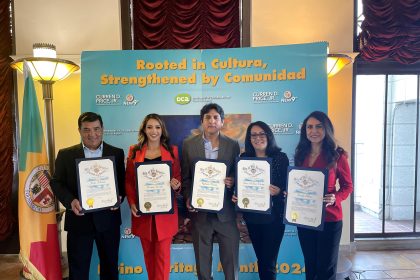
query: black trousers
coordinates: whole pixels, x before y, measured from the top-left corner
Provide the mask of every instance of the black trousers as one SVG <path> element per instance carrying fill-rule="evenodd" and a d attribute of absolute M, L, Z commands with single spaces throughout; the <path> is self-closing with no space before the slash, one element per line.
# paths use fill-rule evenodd
<path fill-rule="evenodd" d="M 325 222 L 323 231 L 319 231 L 308 229 L 298 228 L 298 234 L 305 262 L 306 280 L 336 280 L 336 275 L 339 247 L 342 230 L 342 221 L 336 222 Z"/>
<path fill-rule="evenodd" d="M 67 235 L 67 245 L 69 268 L 69 280 L 89 280 L 89 271 L 93 247 L 93 243 L 95 240 L 99 258 L 100 270 L 100 280 L 118 280 L 118 255 L 120 236 L 120 229 L 117 227 L 104 232 L 88 233 L 80 233 L 69 231 Z"/>
<path fill-rule="evenodd" d="M 279 250 L 284 233 L 285 229 L 285 225 L 279 220 L 276 220 L 271 223 L 267 224 L 259 224 L 247 223 L 248 232 L 258 261 L 258 268 L 259 278 L 262 280 L 272 280 L 276 279 L 276 266 Z"/>

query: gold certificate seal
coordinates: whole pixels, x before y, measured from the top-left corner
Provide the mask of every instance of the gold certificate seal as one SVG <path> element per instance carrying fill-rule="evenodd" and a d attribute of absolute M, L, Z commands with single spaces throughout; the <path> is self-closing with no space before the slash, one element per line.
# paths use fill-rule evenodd
<path fill-rule="evenodd" d="M 242 202 L 244 206 L 244 208 L 248 208 L 247 207 L 249 203 L 249 199 L 248 198 L 244 198 L 243 197 Z"/>
<path fill-rule="evenodd" d="M 299 216 L 297 212 L 293 212 L 291 213 L 292 221 L 295 222 L 296 222 L 298 218 L 298 216 Z"/>
<path fill-rule="evenodd" d="M 200 198 L 198 198 L 197 201 L 198 206 L 201 207 L 202 207 L 202 206 L 204 203 L 204 199 Z"/>
<path fill-rule="evenodd" d="M 150 210 L 152 206 L 153 205 L 149 202 L 145 202 L 144 204 L 144 208 L 145 207 L 147 211 L 151 211 Z"/>
<path fill-rule="evenodd" d="M 93 198 L 88 198 L 86 201 L 86 202 L 89 207 L 89 208 L 93 208 L 94 200 Z"/>

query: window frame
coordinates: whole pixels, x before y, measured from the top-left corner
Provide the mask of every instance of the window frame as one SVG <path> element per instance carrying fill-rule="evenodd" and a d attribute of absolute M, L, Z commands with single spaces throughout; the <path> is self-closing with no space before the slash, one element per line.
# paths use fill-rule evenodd
<path fill-rule="evenodd" d="M 358 75 L 385 75 L 385 79 L 386 99 L 388 98 L 388 81 L 389 75 L 417 75 L 417 120 L 420 119 L 420 63 L 406 65 L 390 60 L 385 60 L 378 62 L 369 62 L 364 60 L 358 56 L 355 60 L 353 67 L 353 76 L 352 99 L 353 108 L 352 117 L 352 157 L 351 164 L 352 170 L 355 170 L 355 155 L 356 107 L 356 79 Z M 355 233 L 355 214 L 354 210 L 355 201 L 353 192 L 351 197 L 350 238 L 352 242 L 357 238 L 374 238 L 397 237 L 420 237 L 420 230 L 416 231 L 416 214 L 414 215 L 413 226 L 413 232 L 385 232 L 385 218 L 384 220 L 385 211 L 382 211 L 382 233 Z M 414 180 L 414 185 L 415 189 L 414 196 L 414 212 L 416 212 L 417 204 L 417 193 L 420 187 L 419 160 L 419 138 L 419 120 L 416 128 L 416 152 L 415 165 L 417 169 Z M 353 46 L 354 52 L 359 52 L 359 43 L 357 31 L 358 30 L 359 8 L 359 0 L 354 0 L 354 34 Z M 386 136 L 386 123 L 387 105 L 385 111 L 384 136 L 385 141 L 384 146 L 384 162 L 382 167 L 383 175 L 382 182 L 386 181 L 386 162 L 387 150 L 386 145 L 387 141 Z M 385 188 L 383 188 L 382 200 L 385 201 Z M 384 209 L 383 203 L 381 208 Z"/>

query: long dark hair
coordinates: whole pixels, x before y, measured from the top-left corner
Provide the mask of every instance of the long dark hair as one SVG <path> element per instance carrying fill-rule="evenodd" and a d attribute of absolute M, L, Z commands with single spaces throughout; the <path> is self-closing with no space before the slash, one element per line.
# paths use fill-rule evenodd
<path fill-rule="evenodd" d="M 305 159 L 311 151 L 311 142 L 307 139 L 306 128 L 307 122 L 309 118 L 314 118 L 320 122 L 321 122 L 325 133 L 325 136 L 322 142 L 322 152 L 325 157 L 327 161 L 327 168 L 335 165 L 337 160 L 341 154 L 346 152 L 342 148 L 337 145 L 337 142 L 334 136 L 334 128 L 331 121 L 327 115 L 323 112 L 319 111 L 314 111 L 307 116 L 304 120 L 300 132 L 300 139 L 295 151 L 294 161 L 296 166 L 302 166 Z"/>
<path fill-rule="evenodd" d="M 281 148 L 278 147 L 275 140 L 274 135 L 272 131 L 268 125 L 264 122 L 260 121 L 258 121 L 251 123 L 248 127 L 246 132 L 245 143 L 245 156 L 254 157 L 256 156 L 255 150 L 251 142 L 251 131 L 252 127 L 257 126 L 259 126 L 265 132 L 267 139 L 267 143 L 266 154 L 267 156 L 271 156 L 281 151 Z"/>
<path fill-rule="evenodd" d="M 132 158 L 134 158 L 137 151 L 142 149 L 142 148 L 147 142 L 147 136 L 145 132 L 147 123 L 150 119 L 153 119 L 159 122 L 162 132 L 160 140 L 160 144 L 168 151 L 170 152 L 172 158 L 174 158 L 173 150 L 171 149 L 170 142 L 169 134 L 168 133 L 164 122 L 160 116 L 158 114 L 152 113 L 153 114 L 148 114 L 143 120 L 140 126 L 138 136 L 138 142 L 135 146 L 133 152 Z"/>

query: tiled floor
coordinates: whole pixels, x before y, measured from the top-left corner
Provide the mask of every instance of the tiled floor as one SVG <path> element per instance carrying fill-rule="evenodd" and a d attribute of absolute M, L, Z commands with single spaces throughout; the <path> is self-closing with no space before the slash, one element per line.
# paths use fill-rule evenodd
<path fill-rule="evenodd" d="M 382 220 L 369 214 L 362 211 L 354 211 L 354 223 L 355 227 L 354 229 L 355 233 L 382 233 Z M 385 220 L 385 232 L 389 233 L 402 232 L 413 232 L 413 226 L 414 220 L 399 220 L 397 221 Z M 420 233 L 420 217 L 417 218 L 416 225 L 416 231 Z"/>
<path fill-rule="evenodd" d="M 352 279 L 371 279 L 382 280 L 389 279 L 420 280 L 420 250 L 406 250 L 404 251 L 360 251 L 352 254 L 348 257 L 352 263 L 352 268 L 353 272 Z M 17 255 L 0 255 L 0 280 L 19 280 L 19 272 L 21 268 Z"/>
<path fill-rule="evenodd" d="M 403 251 L 360 251 L 353 254 L 348 257 L 351 261 L 353 265 L 352 267 L 355 277 L 352 279 L 398 279 L 413 280 L 415 279 L 420 280 L 420 250 L 407 250 Z"/>

